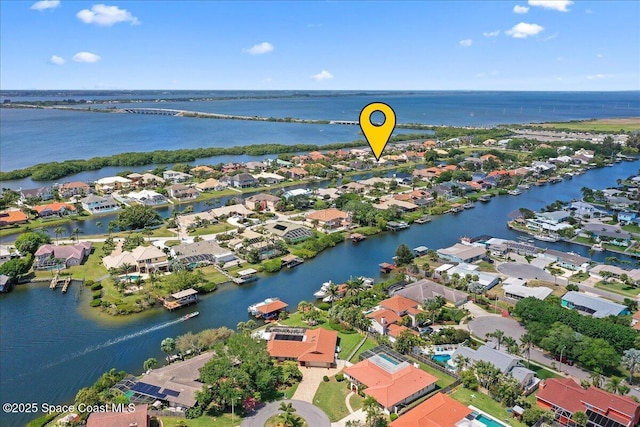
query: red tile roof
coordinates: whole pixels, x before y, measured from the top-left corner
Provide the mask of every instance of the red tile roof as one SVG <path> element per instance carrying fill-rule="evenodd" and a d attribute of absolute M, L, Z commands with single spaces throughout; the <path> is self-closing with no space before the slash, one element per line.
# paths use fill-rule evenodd
<path fill-rule="evenodd" d="M 257 308 L 260 312 L 264 314 L 268 314 L 285 308 L 289 305 L 283 301 L 279 300 L 277 300 L 257 307 Z"/>
<path fill-rule="evenodd" d="M 34 210 L 40 214 L 42 212 L 46 210 L 50 210 L 54 212 L 58 212 L 64 208 L 64 209 L 74 211 L 76 210 L 75 206 L 71 204 L 58 202 L 55 202 L 50 204 L 44 205 L 39 205 L 34 207 Z"/>
<path fill-rule="evenodd" d="M 554 378 L 545 380 L 540 384 L 540 388 L 536 400 L 550 403 L 571 412 L 580 411 L 585 411 L 588 404 L 592 407 L 597 408 L 600 413 L 622 424 L 632 426 L 640 423 L 640 404 L 629 397 L 616 395 L 594 387 L 590 387 L 586 390 L 579 386 L 576 382 L 571 379 L 563 378 Z"/>
<path fill-rule="evenodd" d="M 149 419 L 147 409 L 147 405 L 137 405 L 133 411 L 111 412 L 92 412 L 89 416 L 86 426 L 89 427 L 131 427 L 129 426 L 145 427 L 149 425 Z"/>
<path fill-rule="evenodd" d="M 0 223 L 12 224 L 29 221 L 26 214 L 20 210 L 9 210 L 0 213 Z"/>
<path fill-rule="evenodd" d="M 460 403 L 448 396 L 442 393 L 437 393 L 429 399 L 406 413 L 390 424 L 389 427 L 455 427 L 456 423 L 462 420 L 472 412 L 469 408 Z"/>
<path fill-rule="evenodd" d="M 313 213 L 307 214 L 307 218 L 312 220 L 316 220 L 324 222 L 340 219 L 346 219 L 348 216 L 348 214 L 335 208 L 330 208 L 328 209 L 320 210 Z"/>
<path fill-rule="evenodd" d="M 379 324 L 383 324 L 382 319 L 383 317 L 385 320 L 385 324 L 398 323 L 402 321 L 401 317 L 397 315 L 397 314 L 390 310 L 384 309 L 380 309 L 382 310 L 377 310 L 367 315 L 368 319 L 369 318 L 375 319 Z"/>
<path fill-rule="evenodd" d="M 363 393 L 371 396 L 385 408 L 389 408 L 401 402 L 411 396 L 431 386 L 436 383 L 437 378 L 430 374 L 409 364 L 403 368 L 394 373 L 389 372 L 377 365 L 370 359 L 366 359 L 350 367 L 344 368 L 344 373 L 358 382 L 367 386 Z"/>
<path fill-rule="evenodd" d="M 272 357 L 290 358 L 294 358 L 301 362 L 317 362 L 334 363 L 335 351 L 338 335 L 336 331 L 332 331 L 321 328 L 312 330 L 306 330 L 304 341 L 286 340 L 281 340 L 275 339 L 275 335 L 267 344 L 267 350 Z"/>
<path fill-rule="evenodd" d="M 418 303 L 408 298 L 399 295 L 395 295 L 392 297 L 384 300 L 380 302 L 380 306 L 387 309 L 391 310 L 398 314 L 405 312 L 411 308 L 417 307 Z"/>
<path fill-rule="evenodd" d="M 403 332 L 407 330 L 411 332 L 413 334 L 417 336 L 419 335 L 417 332 L 405 326 L 394 324 L 390 324 L 388 327 L 388 335 L 392 336 L 392 337 L 396 338 Z"/>

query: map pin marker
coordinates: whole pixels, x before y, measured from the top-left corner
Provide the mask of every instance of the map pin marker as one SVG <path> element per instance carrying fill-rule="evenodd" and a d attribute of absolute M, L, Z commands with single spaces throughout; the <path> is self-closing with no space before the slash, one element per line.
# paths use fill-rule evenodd
<path fill-rule="evenodd" d="M 379 161 L 381 155 L 396 125 L 396 118 L 394 110 L 387 104 L 379 102 L 375 102 L 367 105 L 361 110 L 359 124 L 361 129 L 377 161 Z M 371 115 L 376 111 L 381 112 L 385 117 L 385 121 L 379 125 L 371 122 Z"/>

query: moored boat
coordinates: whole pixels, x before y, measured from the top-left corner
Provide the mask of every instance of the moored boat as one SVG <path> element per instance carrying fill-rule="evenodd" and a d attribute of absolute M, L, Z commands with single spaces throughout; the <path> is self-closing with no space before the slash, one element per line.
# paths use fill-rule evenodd
<path fill-rule="evenodd" d="M 537 240 L 548 242 L 556 242 L 560 240 L 559 236 L 550 234 L 536 234 L 532 237 Z"/>

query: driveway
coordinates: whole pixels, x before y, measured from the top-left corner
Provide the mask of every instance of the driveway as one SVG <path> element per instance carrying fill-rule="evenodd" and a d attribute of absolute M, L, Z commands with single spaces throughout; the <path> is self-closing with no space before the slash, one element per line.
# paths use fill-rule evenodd
<path fill-rule="evenodd" d="M 515 339 L 519 339 L 526 331 L 524 327 L 522 326 L 514 319 L 495 316 L 483 316 L 481 317 L 476 317 L 468 323 L 469 328 L 472 334 L 482 339 L 486 339 L 486 334 L 494 332 L 496 330 L 500 330 L 504 332 L 505 336 L 509 336 Z"/>
<path fill-rule="evenodd" d="M 511 277 L 526 279 L 533 279 L 544 280 L 554 282 L 555 280 L 554 276 L 539 267 L 530 264 L 516 263 L 503 263 L 496 268 L 501 273 Z"/>
<path fill-rule="evenodd" d="M 312 403 L 316 392 L 320 383 L 322 382 L 325 375 L 330 377 L 338 373 L 344 368 L 345 362 L 339 359 L 336 368 L 313 368 L 305 367 L 307 368 L 300 367 L 303 377 L 303 378 L 291 399 Z"/>
<path fill-rule="evenodd" d="M 252 415 L 243 419 L 240 427 L 263 427 L 269 418 L 280 413 L 279 408 L 281 402 L 292 403 L 296 410 L 295 414 L 303 418 L 309 426 L 318 427 L 331 427 L 330 421 L 326 414 L 317 407 L 309 403 L 297 400 L 286 400 L 269 403 Z"/>

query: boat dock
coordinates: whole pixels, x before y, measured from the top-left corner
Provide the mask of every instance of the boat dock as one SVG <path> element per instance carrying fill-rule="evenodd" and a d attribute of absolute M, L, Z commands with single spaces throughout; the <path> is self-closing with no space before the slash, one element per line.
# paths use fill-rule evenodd
<path fill-rule="evenodd" d="M 380 269 L 381 273 L 385 273 L 385 274 L 389 273 L 397 268 L 396 265 L 384 262 L 384 263 L 379 264 Z"/>
<path fill-rule="evenodd" d="M 351 239 L 353 243 L 357 243 L 366 239 L 366 236 L 362 234 L 358 233 L 353 233 L 352 235 L 351 233 L 350 239 Z"/>
<path fill-rule="evenodd" d="M 282 257 L 281 262 L 282 260 L 282 265 L 288 268 L 292 268 L 303 263 L 304 263 L 304 259 L 301 258 L 294 255 L 289 255 Z"/>
<path fill-rule="evenodd" d="M 237 284 L 242 284 L 250 281 L 257 280 L 257 270 L 251 268 L 243 270 L 237 272 L 238 276 L 239 277 L 231 279 Z"/>
<path fill-rule="evenodd" d="M 405 222 L 388 221 L 387 224 L 387 229 L 393 231 L 397 231 L 409 228 L 409 225 Z"/>
<path fill-rule="evenodd" d="M 61 285 L 62 283 L 62 293 L 66 293 L 73 279 L 71 276 L 69 276 L 62 278 L 60 277 L 58 272 L 57 271 L 55 275 L 52 279 L 49 286 L 50 289 L 55 289 Z"/>

